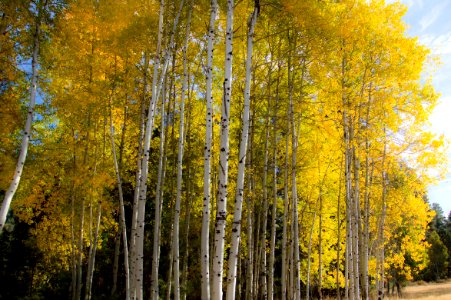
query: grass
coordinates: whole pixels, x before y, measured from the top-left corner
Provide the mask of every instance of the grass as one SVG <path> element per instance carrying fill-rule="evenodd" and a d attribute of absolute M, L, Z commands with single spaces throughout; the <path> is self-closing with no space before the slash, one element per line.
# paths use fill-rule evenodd
<path fill-rule="evenodd" d="M 419 284 L 412 283 L 414 284 L 409 285 L 403 289 L 401 297 L 395 296 L 387 295 L 386 299 L 392 300 L 397 299 L 432 300 L 447 300 L 451 299 L 451 279 L 443 282 L 437 283 L 426 283 L 422 282 Z"/>

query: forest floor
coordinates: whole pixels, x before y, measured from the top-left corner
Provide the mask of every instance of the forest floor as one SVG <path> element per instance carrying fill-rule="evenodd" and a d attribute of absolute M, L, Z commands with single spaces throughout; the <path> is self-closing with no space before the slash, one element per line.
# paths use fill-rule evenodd
<path fill-rule="evenodd" d="M 415 284 L 409 285 L 403 289 L 401 297 L 392 296 L 386 297 L 391 300 L 396 299 L 401 299 L 430 300 L 447 300 L 451 299 L 451 279 L 443 282 L 437 283 L 427 283 Z"/>

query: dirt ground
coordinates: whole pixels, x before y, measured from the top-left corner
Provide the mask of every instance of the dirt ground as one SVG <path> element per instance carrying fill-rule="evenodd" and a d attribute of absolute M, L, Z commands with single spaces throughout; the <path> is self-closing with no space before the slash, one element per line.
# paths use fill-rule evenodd
<path fill-rule="evenodd" d="M 421 284 L 415 285 L 417 284 L 410 285 L 404 288 L 402 293 L 402 297 L 386 297 L 391 300 L 394 299 L 405 299 L 426 300 L 424 299 L 431 300 L 451 300 L 451 280 L 449 280 L 441 283 L 427 283 Z"/>

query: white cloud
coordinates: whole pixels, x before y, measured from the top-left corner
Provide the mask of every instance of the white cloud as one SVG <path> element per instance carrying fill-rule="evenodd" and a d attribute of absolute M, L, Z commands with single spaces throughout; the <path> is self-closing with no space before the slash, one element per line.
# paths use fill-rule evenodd
<path fill-rule="evenodd" d="M 429 13 L 428 13 L 423 17 L 422 17 L 420 21 L 421 31 L 425 30 L 433 24 L 440 16 L 443 12 L 445 7 L 448 3 L 446 1 L 442 1 L 430 9 Z"/>
<path fill-rule="evenodd" d="M 429 48 L 430 48 L 433 54 L 436 55 L 441 55 L 439 56 L 451 54 L 451 32 L 447 32 L 449 33 L 442 34 L 437 36 L 428 34 L 420 36 L 420 43 L 425 45 Z"/>
<path fill-rule="evenodd" d="M 406 5 L 410 8 L 414 6 L 418 6 L 420 9 L 423 8 L 424 3 L 423 0 L 400 0 L 400 2 Z M 390 0 L 387 2 L 394 2 L 394 0 Z"/>
<path fill-rule="evenodd" d="M 422 9 L 424 5 L 424 0 L 387 0 L 386 3 L 388 4 L 396 2 L 398 2 L 398 1 L 408 6 L 409 10 L 411 7 L 418 6 L 419 9 Z"/>

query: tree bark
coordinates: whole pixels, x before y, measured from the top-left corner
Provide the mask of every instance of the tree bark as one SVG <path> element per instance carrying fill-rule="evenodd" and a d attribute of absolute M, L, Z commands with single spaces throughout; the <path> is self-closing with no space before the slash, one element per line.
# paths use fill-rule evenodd
<path fill-rule="evenodd" d="M 148 163 L 150 152 L 150 144 L 153 127 L 157 98 L 158 71 L 160 63 L 160 59 L 161 43 L 163 32 L 164 4 L 164 0 L 160 0 L 159 22 L 157 44 L 154 62 L 154 66 L 152 82 L 152 94 L 147 116 L 146 127 L 144 135 L 143 152 L 141 163 L 141 174 L 138 203 L 136 222 L 135 240 L 134 267 L 134 278 L 133 282 L 134 292 L 133 292 L 138 300 L 143 300 L 143 264 L 144 252 L 143 254 L 144 240 L 145 210 L 147 186 L 148 170 Z"/>
<path fill-rule="evenodd" d="M 287 239 L 288 241 L 288 228 L 289 198 L 288 194 L 289 186 L 289 181 L 288 177 L 289 169 L 289 164 L 288 160 L 289 154 L 289 123 L 287 117 L 287 123 L 285 143 L 285 155 L 284 178 L 284 201 L 283 224 L 282 247 L 282 275 L 281 273 L 282 300 L 285 300 L 291 296 L 287 294 L 288 290 L 287 286 L 288 272 L 289 274 L 287 250 L 288 246 Z"/>
<path fill-rule="evenodd" d="M 250 135 L 248 147 L 248 154 L 249 158 L 248 163 L 248 169 L 250 169 L 248 173 L 248 183 L 246 203 L 247 213 L 247 241 L 248 255 L 246 275 L 246 293 L 245 300 L 253 300 L 253 288 L 254 272 L 253 274 L 254 266 L 254 258 L 253 225 L 253 207 L 254 207 L 252 199 L 253 183 L 252 159 L 253 159 L 252 151 L 253 147 L 253 136 L 254 132 L 252 124 L 253 122 L 253 115 L 250 121 Z"/>
<path fill-rule="evenodd" d="M 159 28 L 157 48 L 154 64 L 154 72 L 152 82 L 152 95 L 148 113 L 144 142 L 143 158 L 141 163 L 142 169 L 142 177 L 140 183 L 140 191 L 139 196 L 136 241 L 137 248 L 136 251 L 137 258 L 136 256 L 137 267 L 135 268 L 136 276 L 136 288 L 138 300 L 142 300 L 143 296 L 143 256 L 145 216 L 145 208 L 147 187 L 148 169 L 148 165 L 150 150 L 150 142 L 153 129 L 156 106 L 157 102 L 166 73 L 168 66 L 173 54 L 175 46 L 174 38 L 184 1 L 181 1 L 178 12 L 174 20 L 173 27 L 171 32 L 170 41 L 165 54 L 165 62 L 158 78 L 158 69 L 160 62 L 160 57 L 161 39 L 163 31 L 163 22 L 164 0 L 161 0 L 160 4 L 159 23 Z"/>
<path fill-rule="evenodd" d="M 81 297 L 82 288 L 83 284 L 82 285 L 83 267 L 82 265 L 83 261 L 83 248 L 84 220 L 84 214 L 85 208 L 84 199 L 83 197 L 81 204 L 80 221 L 79 234 L 78 249 L 77 270 L 77 275 L 76 292 L 75 299 L 80 299 Z"/>
<path fill-rule="evenodd" d="M 116 149 L 114 136 L 115 134 L 113 121 L 112 114 L 112 98 L 110 98 L 110 134 L 112 150 L 114 169 L 115 169 L 116 177 L 118 188 L 119 196 L 119 200 L 120 218 L 123 242 L 124 260 L 125 284 L 126 300 L 130 299 L 130 294 L 129 259 L 128 247 L 127 230 L 125 218 L 124 202 L 123 198 L 122 181 L 118 162 L 116 153 Z"/>
<path fill-rule="evenodd" d="M 36 100 L 38 73 L 38 58 L 40 47 L 41 16 L 42 12 L 45 8 L 42 3 L 42 1 L 39 1 L 38 8 L 38 14 L 35 23 L 35 28 L 33 36 L 32 56 L 31 65 L 31 71 L 30 100 L 27 112 L 27 118 L 22 139 L 20 152 L 12 181 L 5 195 L 0 211 L 0 235 L 2 234 L 11 202 L 19 185 L 27 155 L 28 147 L 31 136 L 32 124 Z"/>
<path fill-rule="evenodd" d="M 360 164 L 357 154 L 356 148 L 354 144 L 355 134 L 355 127 L 354 122 L 351 122 L 350 129 L 350 144 L 352 144 L 351 149 L 351 163 L 353 163 L 354 182 L 353 195 L 351 195 L 352 201 L 351 213 L 352 217 L 352 239 L 353 265 L 354 287 L 354 295 L 355 299 L 360 299 L 360 282 L 359 261 L 360 251 L 359 253 L 360 235 L 360 181 L 359 183 L 360 178 L 359 174 Z M 352 167 L 350 165 L 350 170 Z"/>
<path fill-rule="evenodd" d="M 318 200 L 315 205 L 314 213 L 310 230 L 308 247 L 307 266 L 307 271 L 306 290 L 306 299 L 309 300 L 310 298 L 310 284 L 311 264 L 311 256 L 312 242 L 314 227 L 315 221 L 316 219 L 318 202 L 320 201 L 320 197 L 319 196 Z"/>
<path fill-rule="evenodd" d="M 152 262 L 151 281 L 151 299 L 155 300 L 159 299 L 159 268 L 160 252 L 161 222 L 163 203 L 163 196 L 167 159 L 166 152 L 168 140 L 166 137 L 168 133 L 168 126 L 169 114 L 171 107 L 171 97 L 169 97 L 168 112 L 165 112 L 166 92 L 166 81 L 164 81 L 162 89 L 161 119 L 159 157 L 156 192 L 155 199 L 155 218 L 153 232 Z"/>
<path fill-rule="evenodd" d="M 273 198 L 271 220 L 270 254 L 268 270 L 269 270 L 268 283 L 268 299 L 273 300 L 275 292 L 274 291 L 274 271 L 275 257 L 276 235 L 277 201 L 278 200 L 277 189 L 278 186 L 277 181 L 278 172 L 277 159 L 277 116 L 278 112 L 280 73 L 280 66 L 278 66 L 277 74 L 276 91 L 276 96 L 274 99 L 274 115 L 272 120 L 273 124 L 273 187 Z"/>
<path fill-rule="evenodd" d="M 260 268 L 258 273 L 259 287 L 258 289 L 261 293 L 261 298 L 265 300 L 267 299 L 267 271 L 266 246 L 268 209 L 269 204 L 268 197 L 267 185 L 268 169 L 268 146 L 270 134 L 269 125 L 269 111 L 268 111 L 265 118 L 265 138 L 264 147 L 263 170 L 263 178 L 262 182 L 263 198 L 263 208 L 261 212 L 262 219 L 261 226 L 261 232 L 259 252 L 258 254 L 259 260 L 259 264 Z M 268 107 L 271 100 L 271 96 L 269 92 L 268 103 Z M 270 77 L 270 73 L 268 76 Z"/>
<path fill-rule="evenodd" d="M 204 300 L 210 299 L 210 282 L 209 263 L 210 259 L 209 248 L 210 215 L 211 195 L 211 160 L 212 134 L 212 119 L 213 112 L 212 105 L 213 95 L 212 97 L 213 61 L 213 45 L 215 37 L 215 21 L 218 9 L 218 5 L 216 0 L 211 0 L 210 5 L 210 21 L 208 31 L 207 58 L 206 75 L 206 134 L 204 152 L 204 173 L 202 227 L 201 238 L 201 276 L 202 298 Z"/>
<path fill-rule="evenodd" d="M 290 121 L 292 144 L 292 153 L 291 157 L 292 163 L 291 169 L 292 191 L 292 230 L 293 254 L 294 288 L 294 300 L 301 300 L 300 291 L 300 261 L 299 238 L 298 206 L 296 173 L 297 159 L 298 135 L 297 137 L 294 115 L 293 92 L 293 86 L 291 66 L 288 66 L 289 90 Z M 301 84 L 300 90 L 302 91 L 302 89 L 305 65 L 305 59 L 303 59 L 302 65 Z"/>
<path fill-rule="evenodd" d="M 244 94 L 244 110 L 242 120 L 242 130 L 240 143 L 238 169 L 235 202 L 234 217 L 232 225 L 231 244 L 228 266 L 227 292 L 226 296 L 228 300 L 234 300 L 236 295 L 237 267 L 239 253 L 238 251 L 240 242 L 242 213 L 242 207 L 244 192 L 244 181 L 249 128 L 250 102 L 251 85 L 252 57 L 253 48 L 254 30 L 259 12 L 259 0 L 255 1 L 254 9 L 250 17 L 248 24 L 247 49 L 246 68 L 246 74 Z"/>
<path fill-rule="evenodd" d="M 225 73 L 223 87 L 223 101 L 221 111 L 221 124 L 220 147 L 219 177 L 218 188 L 217 211 L 215 229 L 215 255 L 213 261 L 212 300 L 222 300 L 223 296 L 222 286 L 223 276 L 224 249 L 225 239 L 225 233 L 227 206 L 228 165 L 229 153 L 229 141 L 230 105 L 232 90 L 232 60 L 233 56 L 232 51 L 233 29 L 234 0 L 227 0 L 227 7 L 226 35 L 225 48 Z"/>
<path fill-rule="evenodd" d="M 76 290 L 77 274 L 76 253 L 75 230 L 75 190 L 74 183 L 72 183 L 71 192 L 71 265 L 72 273 L 71 284 L 70 291 L 71 289 L 72 300 L 76 300 L 75 295 L 76 297 Z M 74 153 L 74 168 L 75 166 L 75 151 Z"/>
<path fill-rule="evenodd" d="M 340 176 L 338 184 L 339 184 L 338 188 L 337 207 L 337 249 L 336 276 L 336 286 L 337 300 L 341 300 L 340 282 L 339 279 L 340 268 L 341 248 L 341 223 L 340 219 L 341 211 L 341 195 L 342 191 L 343 171 L 343 158 L 340 163 Z"/>
<path fill-rule="evenodd" d="M 343 54 L 341 67 L 342 67 L 341 81 L 342 93 L 342 100 L 343 110 L 342 114 L 344 141 L 344 145 L 345 149 L 344 153 L 345 161 L 345 171 L 346 215 L 346 280 L 349 284 L 346 285 L 346 297 L 349 299 L 354 299 L 356 290 L 355 283 L 356 285 L 355 279 L 354 258 L 355 260 L 354 254 L 355 246 L 354 248 L 353 217 L 353 213 L 354 209 L 352 191 L 352 161 L 351 138 L 351 117 L 348 115 L 349 101 L 347 97 L 345 88 L 346 84 L 345 71 L 347 62 L 346 58 L 346 54 Z"/>
<path fill-rule="evenodd" d="M 369 299 L 369 284 L 368 271 L 369 249 L 369 234 L 370 198 L 370 192 L 372 173 L 370 176 L 370 157 L 369 128 L 366 128 L 365 145 L 365 181 L 364 200 L 363 241 L 362 245 L 363 245 L 361 261 L 362 285 L 362 298 L 366 300 Z M 369 87 L 367 108 L 366 115 L 366 123 L 368 126 L 371 101 L 371 96 L 372 84 L 370 83 Z"/>
<path fill-rule="evenodd" d="M 97 218 L 94 237 L 94 242 L 92 239 L 92 234 L 93 204 L 92 198 L 93 198 L 92 194 L 90 195 L 89 214 L 89 242 L 88 267 L 86 277 L 85 300 L 90 300 L 91 298 L 92 286 L 92 282 L 95 265 L 95 258 L 97 246 L 98 233 L 100 225 L 100 221 L 101 211 L 100 200 L 99 203 Z M 97 143 L 95 149 L 95 156 L 94 169 L 92 174 L 92 178 L 96 177 L 97 165 Z M 97 126 L 95 126 L 94 138 L 97 134 Z M 92 192 L 92 186 L 91 188 L 91 194 Z"/>
<path fill-rule="evenodd" d="M 93 244 L 92 248 L 92 252 L 91 254 L 90 252 L 90 257 L 87 274 L 87 280 L 85 296 L 85 300 L 90 300 L 92 295 L 91 296 L 92 288 L 92 283 L 95 266 L 95 259 L 97 247 L 99 233 L 101 217 L 101 203 L 99 200 L 98 205 L 98 210 L 97 214 L 95 231 Z M 91 252 L 91 248 L 90 251 Z"/>
<path fill-rule="evenodd" d="M 142 165 L 141 165 L 143 154 L 143 144 L 145 129 L 146 120 L 145 107 L 147 87 L 147 75 L 148 56 L 147 53 L 143 53 L 143 87 L 141 101 L 140 123 L 138 137 L 138 142 L 137 165 L 135 176 L 135 186 L 133 200 L 133 205 L 132 220 L 130 238 L 130 249 L 129 253 L 130 269 L 130 289 L 131 293 L 130 297 L 134 300 L 136 296 L 135 281 L 136 250 L 136 235 L 137 223 L 139 196 L 140 187 L 142 170 Z"/>
<path fill-rule="evenodd" d="M 183 80 L 181 93 L 180 112 L 180 120 L 177 165 L 177 182 L 176 193 L 175 210 L 173 226 L 174 226 L 173 241 L 173 247 L 172 245 L 174 264 L 174 300 L 180 300 L 180 244 L 179 246 L 180 235 L 179 231 L 181 203 L 182 187 L 182 180 L 183 172 L 182 168 L 183 164 L 184 144 L 185 143 L 184 136 L 184 121 L 185 99 L 185 95 L 188 89 L 187 84 L 188 76 L 187 59 L 186 55 L 190 30 L 190 26 L 192 9 L 192 1 L 189 6 L 186 30 L 185 42 L 182 50 L 183 54 Z"/>
<path fill-rule="evenodd" d="M 384 146 L 382 160 L 382 193 L 381 214 L 378 226 L 378 245 L 377 254 L 377 270 L 376 279 L 378 300 L 384 299 L 384 286 L 385 278 L 384 262 L 385 258 L 384 247 L 384 226 L 386 214 L 386 198 L 388 187 L 388 176 L 386 170 L 388 169 L 385 165 L 387 147 L 386 134 L 386 130 L 384 127 Z"/>
<path fill-rule="evenodd" d="M 185 242 L 185 254 L 183 257 L 182 265 L 183 265 L 182 277 L 181 290 L 181 296 L 182 300 L 186 300 L 188 291 L 188 281 L 189 247 L 190 225 L 191 211 L 191 207 L 193 199 L 192 186 L 192 148 L 191 139 L 192 111 L 192 89 L 191 92 L 188 92 L 188 110 L 187 123 L 186 138 L 187 146 L 186 159 L 187 179 L 186 198 L 187 200 L 185 208 L 185 234 L 184 238 Z"/>

